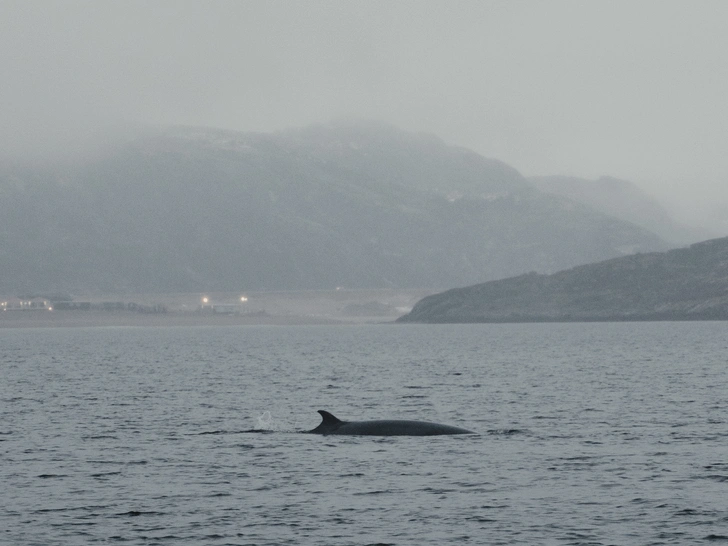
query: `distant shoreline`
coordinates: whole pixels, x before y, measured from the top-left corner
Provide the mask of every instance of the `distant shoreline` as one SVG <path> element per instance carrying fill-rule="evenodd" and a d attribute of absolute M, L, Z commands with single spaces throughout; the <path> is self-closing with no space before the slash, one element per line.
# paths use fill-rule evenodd
<path fill-rule="evenodd" d="M 340 289 L 319 291 L 246 292 L 243 301 L 239 292 L 232 293 L 128 294 L 112 294 L 88 296 L 78 296 L 72 301 L 77 307 L 46 309 L 57 306 L 51 301 L 46 302 L 46 308 L 0 310 L 0 328 L 105 327 L 210 326 L 265 325 L 350 325 L 368 323 L 391 323 L 410 310 L 417 301 L 433 291 L 419 289 L 387 289 L 353 290 Z"/>
<path fill-rule="evenodd" d="M 636 317 L 632 318 L 618 317 L 592 318 L 512 318 L 477 320 L 458 320 L 424 321 L 397 320 L 397 317 L 346 317 L 256 314 L 246 315 L 203 314 L 197 313 L 172 313 L 146 314 L 123 311 L 119 312 L 87 311 L 20 311 L 18 312 L 0 312 L 0 329 L 39 328 L 49 328 L 172 327 L 237 326 L 347 325 L 352 326 L 366 324 L 418 324 L 425 325 L 448 324 L 511 324 L 597 322 L 611 323 L 618 322 L 707 322 L 726 321 L 726 318 L 706 317 Z"/>
<path fill-rule="evenodd" d="M 582 317 L 552 317 L 526 316 L 522 317 L 464 318 L 420 320 L 408 319 L 404 317 L 394 320 L 399 324 L 526 324 L 549 323 L 613 323 L 636 322 L 713 322 L 728 321 L 728 316 L 673 314 L 662 314 L 658 315 L 637 315 L 633 316 L 619 315 L 599 317 L 592 316 Z"/>
<path fill-rule="evenodd" d="M 367 322 L 366 320 L 344 320 L 321 316 L 283 316 L 255 314 L 251 315 L 233 315 L 186 313 L 169 313 L 147 314 L 127 312 L 81 311 L 18 311 L 0 313 L 0 328 L 16 328 L 123 327 L 208 326 L 270 325 L 319 325 L 352 324 Z"/>

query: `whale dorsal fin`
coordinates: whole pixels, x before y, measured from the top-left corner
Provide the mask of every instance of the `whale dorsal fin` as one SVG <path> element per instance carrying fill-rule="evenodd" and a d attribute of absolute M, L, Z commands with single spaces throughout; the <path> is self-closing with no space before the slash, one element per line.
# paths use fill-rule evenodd
<path fill-rule="evenodd" d="M 323 422 L 322 420 L 322 425 L 329 425 L 329 426 L 338 424 L 343 422 L 332 414 L 324 410 L 318 410 L 318 413 L 322 416 Z"/>

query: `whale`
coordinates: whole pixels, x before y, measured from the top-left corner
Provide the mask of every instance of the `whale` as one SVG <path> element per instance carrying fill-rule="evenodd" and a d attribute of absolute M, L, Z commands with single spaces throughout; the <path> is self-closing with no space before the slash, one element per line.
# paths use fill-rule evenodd
<path fill-rule="evenodd" d="M 313 434 L 332 435 L 396 436 L 422 436 L 468 434 L 474 434 L 474 432 L 466 429 L 453 426 L 429 422 L 408 420 L 383 420 L 361 421 L 343 421 L 323 409 L 318 411 L 322 418 L 321 425 L 308 432 Z"/>

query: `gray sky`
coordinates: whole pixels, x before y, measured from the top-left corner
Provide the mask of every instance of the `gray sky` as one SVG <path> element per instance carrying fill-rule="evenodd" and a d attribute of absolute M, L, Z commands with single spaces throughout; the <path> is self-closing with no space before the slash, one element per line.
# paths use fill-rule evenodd
<path fill-rule="evenodd" d="M 404 129 L 435 133 L 447 142 L 467 146 L 484 155 L 504 160 L 525 174 L 565 174 L 592 178 L 605 174 L 632 180 L 653 194 L 674 203 L 683 202 L 686 213 L 707 218 L 721 208 L 728 218 L 728 0 L 628 0 L 332 1 L 76 1 L 0 0 L 1 145 L 10 152 L 75 140 L 105 123 L 195 124 L 242 130 L 270 131 L 343 117 L 370 118 L 390 122 Z"/>

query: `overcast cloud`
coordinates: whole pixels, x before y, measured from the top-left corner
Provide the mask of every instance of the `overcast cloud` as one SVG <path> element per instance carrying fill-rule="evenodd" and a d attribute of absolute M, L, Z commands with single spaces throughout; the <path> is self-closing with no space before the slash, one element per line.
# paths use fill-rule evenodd
<path fill-rule="evenodd" d="M 390 122 L 404 129 L 435 133 L 449 143 L 467 146 L 484 155 L 504 160 L 525 174 L 565 174 L 587 177 L 610 175 L 632 180 L 652 193 L 706 218 L 728 211 L 728 2 L 722 0 L 482 1 L 211 1 L 21 1 L 0 1 L 1 141 L 6 154 L 34 149 L 63 151 L 106 124 L 133 123 L 206 125 L 239 130 L 270 131 L 343 117 L 371 118 Z"/>

